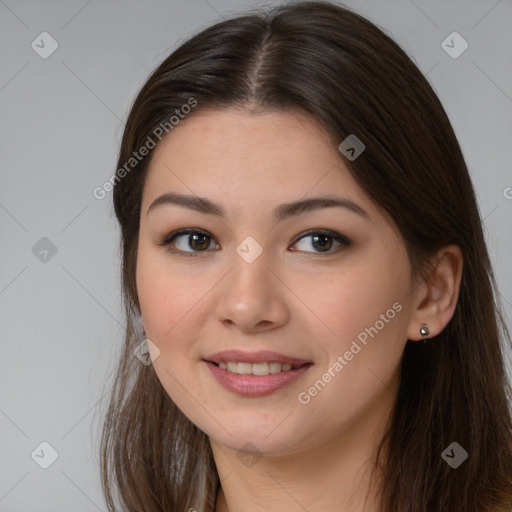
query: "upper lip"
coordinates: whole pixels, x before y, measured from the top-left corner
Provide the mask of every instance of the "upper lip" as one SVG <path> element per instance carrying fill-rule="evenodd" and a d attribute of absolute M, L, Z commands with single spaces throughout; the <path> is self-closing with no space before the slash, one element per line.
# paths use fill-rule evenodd
<path fill-rule="evenodd" d="M 227 350 L 215 353 L 205 358 L 206 361 L 217 363 L 217 365 L 220 361 L 227 362 L 243 362 L 252 363 L 275 362 L 283 364 L 290 364 L 295 366 L 299 366 L 312 362 L 309 360 L 301 359 L 285 355 L 271 351 L 245 352 L 240 350 L 236 350 Z"/>

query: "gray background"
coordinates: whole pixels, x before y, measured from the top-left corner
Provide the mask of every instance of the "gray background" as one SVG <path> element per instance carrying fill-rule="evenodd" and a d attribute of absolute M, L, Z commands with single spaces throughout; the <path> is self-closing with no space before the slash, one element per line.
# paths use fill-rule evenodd
<path fill-rule="evenodd" d="M 98 451 L 102 409 L 106 404 L 107 382 L 117 360 L 123 334 L 123 319 L 119 288 L 118 230 L 112 215 L 110 192 L 104 200 L 96 200 L 91 193 L 115 171 L 116 158 L 125 119 L 134 96 L 154 67 L 184 39 L 208 25 L 249 7 L 269 3 L 234 0 L 148 1 L 45 1 L 0 0 L 0 106 L 2 119 L 0 145 L 1 171 L 0 206 L 1 245 L 0 280 L 1 338 L 0 383 L 0 511 L 92 512 L 106 509 L 100 487 Z M 506 314 L 512 316 L 512 275 L 509 264 L 512 245 L 512 148 L 512 3 L 508 0 L 454 0 L 450 2 L 426 0 L 353 0 L 345 2 L 389 33 L 408 52 L 429 79 L 445 107 L 462 146 L 476 189 Z M 470 44 L 458 59 L 451 58 L 440 45 L 455 30 Z M 58 43 L 58 49 L 45 60 L 30 46 L 46 30 Z M 58 452 L 58 459 L 46 470 L 37 465 L 51 454 L 39 444 L 46 441 Z M 48 242 L 39 240 L 46 236 L 57 249 L 56 254 L 40 252 Z"/>

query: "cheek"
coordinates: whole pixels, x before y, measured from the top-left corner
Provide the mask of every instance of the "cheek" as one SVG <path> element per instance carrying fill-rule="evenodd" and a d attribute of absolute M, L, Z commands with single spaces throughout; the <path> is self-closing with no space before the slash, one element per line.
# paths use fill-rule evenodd
<path fill-rule="evenodd" d="M 349 271 L 333 272 L 322 282 L 305 280 L 300 284 L 302 296 L 308 298 L 303 302 L 316 316 L 321 321 L 320 326 L 322 330 L 329 338 L 342 343 L 351 340 L 367 328 L 377 325 L 378 331 L 390 331 L 391 324 L 400 330 L 405 319 L 398 310 L 404 311 L 404 300 L 407 290 L 405 276 L 391 270 L 380 272 L 373 264 L 361 264 L 357 266 L 352 266 Z"/>
<path fill-rule="evenodd" d="M 185 349 L 187 337 L 183 335 L 191 328 L 191 320 L 194 319 L 194 327 L 197 328 L 197 320 L 202 317 L 197 315 L 197 307 L 210 288 L 205 277 L 196 273 L 189 273 L 177 272 L 171 264 L 164 251 L 159 252 L 148 250 L 140 245 L 138 254 L 136 280 L 137 290 L 146 334 L 162 351 L 166 342 L 172 341 L 173 350 Z"/>
<path fill-rule="evenodd" d="M 409 319 L 407 298 L 410 290 L 408 257 L 405 252 L 400 251 L 387 254 L 383 251 L 373 251 L 373 256 L 352 262 L 343 270 L 326 274 L 324 281 L 316 280 L 316 286 L 306 279 L 302 283 L 302 296 L 308 297 L 308 305 L 322 320 L 320 327 L 325 336 L 318 336 L 316 342 L 326 357 L 322 359 L 312 382 L 329 370 L 336 375 L 330 388 L 318 402 L 334 398 L 343 389 L 343 410 L 354 410 L 361 406 L 357 401 L 363 402 L 380 392 L 381 387 L 390 384 L 403 352 Z"/>
<path fill-rule="evenodd" d="M 321 330 L 326 336 L 317 335 L 315 342 L 320 350 L 316 353 L 323 354 L 315 372 L 304 385 L 302 391 L 311 397 L 308 407 L 312 415 L 327 408 L 331 409 L 330 423 L 334 427 L 354 416 L 351 421 L 375 405 L 385 390 L 392 387 L 405 342 L 408 319 L 406 298 L 408 291 L 408 260 L 399 258 L 394 266 L 382 260 L 361 260 L 350 266 L 350 270 L 333 272 L 323 281 L 317 281 L 315 286 L 311 286 L 311 280 L 304 279 L 301 283 L 303 296 L 308 298 L 307 305 L 322 319 Z"/>

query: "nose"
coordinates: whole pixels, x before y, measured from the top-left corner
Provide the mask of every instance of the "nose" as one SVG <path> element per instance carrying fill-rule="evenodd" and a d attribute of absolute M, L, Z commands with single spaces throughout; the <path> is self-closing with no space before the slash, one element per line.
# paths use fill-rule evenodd
<path fill-rule="evenodd" d="M 279 277 L 279 272 L 269 266 L 270 262 L 264 251 L 253 263 L 248 263 L 236 253 L 232 257 L 233 268 L 220 283 L 218 290 L 219 296 L 217 302 L 216 315 L 219 321 L 229 328 L 237 328 L 245 332 L 264 332 L 284 325 L 289 321 L 290 313 L 287 302 L 290 293 Z"/>

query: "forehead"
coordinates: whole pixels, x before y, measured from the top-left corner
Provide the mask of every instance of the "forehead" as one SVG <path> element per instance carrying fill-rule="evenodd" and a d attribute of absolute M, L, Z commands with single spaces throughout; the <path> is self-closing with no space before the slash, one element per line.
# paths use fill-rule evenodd
<path fill-rule="evenodd" d="M 154 153 L 153 162 L 171 158 L 178 161 L 186 153 L 187 161 L 192 162 L 206 158 L 215 162 L 233 161 L 237 163 L 241 172 L 247 167 L 240 160 L 250 157 L 247 166 L 262 163 L 269 165 L 285 162 L 301 162 L 305 156 L 308 161 L 327 159 L 340 159 L 327 132 L 317 121 L 303 113 L 296 111 L 277 111 L 258 113 L 235 108 L 207 109 L 192 114 L 179 123 L 158 145 Z"/>
<path fill-rule="evenodd" d="M 236 205 L 239 209 L 242 205 L 262 208 L 312 195 L 337 194 L 366 204 L 366 208 L 372 208 L 371 202 L 349 173 L 335 143 L 326 130 L 315 120 L 306 114 L 295 111 L 276 111 L 261 113 L 253 113 L 247 110 L 231 108 L 198 111 L 182 121 L 157 145 L 152 156 L 144 189 L 144 200 L 145 206 L 158 195 L 167 192 L 178 192 L 208 197 L 219 203 Z"/>

